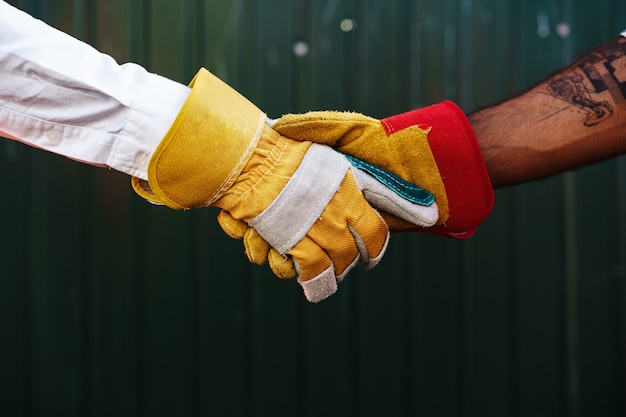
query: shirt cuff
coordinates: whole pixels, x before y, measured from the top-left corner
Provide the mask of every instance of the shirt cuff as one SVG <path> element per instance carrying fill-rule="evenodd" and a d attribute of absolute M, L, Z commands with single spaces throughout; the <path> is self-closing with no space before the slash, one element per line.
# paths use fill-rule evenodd
<path fill-rule="evenodd" d="M 161 76 L 152 73 L 149 81 L 144 86 L 131 105 L 125 127 L 122 133 L 116 149 L 111 154 L 107 165 L 112 168 L 126 173 L 132 176 L 147 180 L 147 170 L 150 159 L 154 151 L 172 124 L 190 93 L 190 88 Z"/>

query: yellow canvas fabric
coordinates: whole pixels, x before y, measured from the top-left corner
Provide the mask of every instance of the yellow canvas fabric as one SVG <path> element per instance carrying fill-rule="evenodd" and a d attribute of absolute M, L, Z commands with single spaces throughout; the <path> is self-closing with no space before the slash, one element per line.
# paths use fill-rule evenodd
<path fill-rule="evenodd" d="M 152 201 L 164 204 L 173 209 L 185 209 L 209 205 L 218 199 L 230 188 L 253 154 L 265 126 L 265 115 L 249 101 L 205 69 L 201 69 L 190 84 L 192 91 L 170 129 L 157 148 L 150 162 L 148 172 L 149 184 L 152 194 L 146 192 L 137 178 L 133 179 L 133 186 L 138 193 Z"/>

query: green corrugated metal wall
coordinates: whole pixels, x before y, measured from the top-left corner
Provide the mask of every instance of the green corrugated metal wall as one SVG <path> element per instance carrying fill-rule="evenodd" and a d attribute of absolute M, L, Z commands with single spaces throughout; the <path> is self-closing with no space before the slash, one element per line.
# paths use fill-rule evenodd
<path fill-rule="evenodd" d="M 463 243 L 422 234 L 395 235 L 383 263 L 373 271 L 352 273 L 332 298 L 318 305 L 307 305 L 296 283 L 276 280 L 265 268 L 248 265 L 240 243 L 225 238 L 215 223 L 215 209 L 182 213 L 148 205 L 131 192 L 126 175 L 81 165 L 7 140 L 0 142 L 0 218 L 4 219 L 0 242 L 0 416 L 327 416 L 626 416 L 626 161 L 621 158 L 547 180 L 498 191 L 496 209 L 475 237 Z M 200 65 L 208 67 L 274 117 L 287 112 L 323 109 L 357 110 L 379 118 L 449 98 L 471 111 L 520 92 L 583 52 L 615 36 L 626 24 L 626 2 L 620 0 L 45 0 L 17 0 L 12 3 L 123 61 L 132 61 L 186 84 Z"/>

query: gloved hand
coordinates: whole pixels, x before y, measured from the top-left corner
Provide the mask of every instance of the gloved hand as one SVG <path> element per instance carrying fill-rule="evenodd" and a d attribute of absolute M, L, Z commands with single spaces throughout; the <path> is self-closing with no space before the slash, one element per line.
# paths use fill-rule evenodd
<path fill-rule="evenodd" d="M 436 223 L 438 216 L 438 209 L 434 199 L 434 195 L 378 167 L 356 158 L 343 155 L 352 165 L 352 171 L 366 200 L 374 207 L 383 210 L 383 215 L 390 216 L 406 221 L 415 226 L 430 227 Z M 292 278 L 298 275 L 298 271 L 291 258 L 285 256 L 273 248 L 255 229 L 242 220 L 236 219 L 227 210 L 221 210 L 218 216 L 218 221 L 223 230 L 230 236 L 237 239 L 243 240 L 246 254 L 251 262 L 261 265 L 268 263 L 275 274 L 280 278 Z"/>
<path fill-rule="evenodd" d="M 276 252 L 289 267 L 294 267 L 308 300 L 320 301 L 336 291 L 337 284 L 358 262 L 368 268 L 377 264 L 384 253 L 390 236 L 387 225 L 365 199 L 361 189 L 381 197 L 382 204 L 394 214 L 426 227 L 438 221 L 437 205 L 424 206 L 410 203 L 372 181 L 370 177 L 352 167 L 345 157 L 328 147 L 303 141 L 296 141 L 283 137 L 266 124 L 266 116 L 252 104 L 203 68 L 191 82 L 192 91 L 168 133 L 155 150 L 148 167 L 148 182 L 133 177 L 133 187 L 138 194 L 150 201 L 176 209 L 184 209 L 213 205 L 229 212 L 233 219 L 254 229 Z"/>
<path fill-rule="evenodd" d="M 393 173 L 410 182 L 430 191 L 435 195 L 439 210 L 439 218 L 437 226 L 423 229 L 391 216 L 384 216 L 392 231 L 420 230 L 462 239 L 472 236 L 479 225 L 491 211 L 494 201 L 494 193 L 483 158 L 470 124 L 462 110 L 452 102 L 446 101 L 441 103 L 379 120 L 358 113 L 325 111 L 285 115 L 273 123 L 273 128 L 284 136 L 291 139 L 315 142 L 331 146 L 340 152 L 359 158 Z"/>
<path fill-rule="evenodd" d="M 377 165 L 397 175 L 434 193 L 439 210 L 439 220 L 435 226 L 426 228 L 411 224 L 387 212 L 381 213 L 392 231 L 419 230 L 461 239 L 472 236 L 481 222 L 487 217 L 493 205 L 494 193 L 483 159 L 469 122 L 461 110 L 452 101 L 438 104 L 380 120 L 357 113 L 323 111 L 287 115 L 271 123 L 278 132 L 292 139 L 313 141 L 331 146 L 340 151 Z M 228 213 L 223 212 L 217 217 L 221 226 L 232 237 L 243 239 L 248 259 L 259 264 L 269 263 L 274 271 L 281 271 L 285 274 L 293 273 L 294 268 L 277 255 L 258 233 L 233 219 Z"/>

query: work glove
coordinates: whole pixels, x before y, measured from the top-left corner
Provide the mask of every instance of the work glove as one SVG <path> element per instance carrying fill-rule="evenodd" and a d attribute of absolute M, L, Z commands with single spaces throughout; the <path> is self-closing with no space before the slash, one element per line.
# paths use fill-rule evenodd
<path fill-rule="evenodd" d="M 301 114 L 288 114 L 271 123 L 274 129 L 286 137 L 297 140 L 318 142 L 358 158 L 357 162 L 364 160 L 432 192 L 435 196 L 439 211 L 438 223 L 427 228 L 410 223 L 387 212 L 381 213 L 392 231 L 423 231 L 460 239 L 466 239 L 474 234 L 478 226 L 487 216 L 493 207 L 494 193 L 480 150 L 470 124 L 461 109 L 449 100 L 441 103 L 380 120 L 357 113 L 324 111 Z M 221 227 L 232 237 L 243 239 L 248 257 L 251 261 L 260 264 L 269 263 L 273 270 L 280 270 L 285 275 L 294 274 L 294 267 L 280 257 L 258 233 L 223 211 L 218 217 Z"/>
<path fill-rule="evenodd" d="M 379 262 L 388 244 L 389 230 L 381 215 L 364 199 L 364 193 L 371 195 L 385 210 L 425 228 L 437 222 L 439 213 L 431 194 L 413 186 L 419 205 L 404 199 L 366 173 L 353 167 L 344 156 L 329 147 L 305 141 L 295 141 L 280 135 L 266 124 L 266 115 L 247 100 L 203 68 L 190 84 L 192 91 L 173 124 L 149 161 L 147 182 L 133 177 L 133 187 L 139 195 L 152 202 L 177 209 L 211 206 L 219 207 L 236 221 L 255 231 L 296 274 L 307 299 L 314 302 L 322 300 L 336 291 L 338 282 L 358 263 L 369 269 Z"/>
<path fill-rule="evenodd" d="M 494 191 L 481 153 L 470 123 L 460 108 L 449 100 L 438 104 L 418 109 L 379 120 L 359 113 L 326 111 L 285 115 L 273 123 L 273 128 L 284 136 L 295 140 L 310 141 L 330 146 L 341 152 L 371 163 L 433 193 L 439 209 L 439 218 L 436 225 L 425 229 L 390 216 L 385 216 L 392 231 L 417 230 L 440 234 L 459 239 L 471 237 L 476 231 L 478 226 L 489 214 L 494 204 Z"/>

